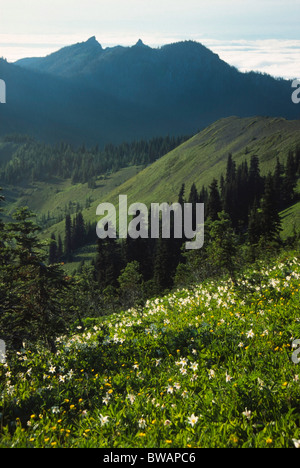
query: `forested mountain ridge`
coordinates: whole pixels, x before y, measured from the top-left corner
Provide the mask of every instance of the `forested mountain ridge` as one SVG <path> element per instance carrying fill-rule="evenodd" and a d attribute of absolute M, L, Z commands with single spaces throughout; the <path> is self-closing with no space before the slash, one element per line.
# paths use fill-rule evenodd
<path fill-rule="evenodd" d="M 26 59 L 13 64 L 0 60 L 0 76 L 7 82 L 7 105 L 0 108 L 1 133 L 28 133 L 43 140 L 54 142 L 63 141 L 79 144 L 106 144 L 164 135 L 193 134 L 220 118 L 236 115 L 240 117 L 263 115 L 295 119 L 299 117 L 298 107 L 293 104 L 291 98 L 291 82 L 254 72 L 242 73 L 222 60 L 215 54 L 198 42 L 188 41 L 166 45 L 157 49 L 146 46 L 140 41 L 132 47 L 116 47 L 103 49 L 94 37 L 85 42 L 64 48 L 44 58 Z"/>

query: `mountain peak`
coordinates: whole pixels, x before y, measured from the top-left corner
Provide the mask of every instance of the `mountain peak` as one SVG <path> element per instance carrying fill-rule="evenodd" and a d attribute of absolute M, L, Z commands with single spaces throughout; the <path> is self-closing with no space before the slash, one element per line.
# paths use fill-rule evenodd
<path fill-rule="evenodd" d="M 99 42 L 97 41 L 95 36 L 90 37 L 86 42 L 89 43 L 90 43 Z"/>
<path fill-rule="evenodd" d="M 144 48 L 149 47 L 145 45 L 141 39 L 139 39 L 135 45 L 134 47 L 139 47 L 143 48 L 142 47 Z"/>
<path fill-rule="evenodd" d="M 84 44 L 91 46 L 98 47 L 102 48 L 101 44 L 98 42 L 95 36 L 93 36 L 89 38 Z"/>

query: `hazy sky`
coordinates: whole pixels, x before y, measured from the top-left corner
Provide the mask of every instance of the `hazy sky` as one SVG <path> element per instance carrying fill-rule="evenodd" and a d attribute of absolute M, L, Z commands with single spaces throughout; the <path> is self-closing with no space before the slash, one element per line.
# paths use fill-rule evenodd
<path fill-rule="evenodd" d="M 93 34 L 104 47 L 114 45 L 132 45 L 140 38 L 149 45 L 156 46 L 185 39 L 198 40 L 216 52 L 225 60 L 243 70 L 250 69 L 258 69 L 279 76 L 300 77 L 300 0 L 83 0 L 0 0 L 0 55 L 11 61 L 28 56 L 43 56 L 52 52 L 63 46 L 86 40 Z"/>

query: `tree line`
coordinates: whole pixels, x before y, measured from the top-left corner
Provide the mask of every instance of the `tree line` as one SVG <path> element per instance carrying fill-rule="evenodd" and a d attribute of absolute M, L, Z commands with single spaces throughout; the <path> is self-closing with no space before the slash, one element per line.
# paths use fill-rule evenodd
<path fill-rule="evenodd" d="M 102 149 L 97 145 L 92 148 L 87 148 L 83 145 L 75 149 L 71 144 L 63 143 L 52 145 L 39 142 L 27 136 L 14 135 L 1 138 L 3 142 L 17 144 L 17 148 L 8 161 L 0 161 L 0 179 L 2 183 L 13 184 L 29 181 L 48 181 L 53 177 L 64 179 L 71 179 L 73 184 L 80 183 L 88 183 L 92 189 L 95 184 L 95 174 L 106 174 L 118 171 L 122 168 L 135 165 L 146 165 L 150 164 L 178 146 L 189 138 L 188 136 L 168 137 L 156 137 L 148 141 L 143 140 L 124 143 L 118 145 L 108 144 Z"/>
<path fill-rule="evenodd" d="M 242 262 L 254 261 L 259 254 L 283 246 L 280 238 L 281 224 L 280 211 L 295 203 L 299 198 L 296 189 L 300 173 L 300 149 L 289 152 L 285 165 L 277 158 L 275 170 L 265 176 L 261 175 L 258 156 L 252 156 L 249 163 L 245 161 L 238 165 L 234 161 L 233 156 L 229 154 L 225 173 L 218 179 L 213 179 L 207 188 L 203 186 L 199 190 L 194 183 L 188 192 L 183 182 L 178 195 L 178 202 L 182 205 L 187 202 L 192 204 L 195 211 L 196 203 L 205 203 L 205 243 L 202 250 L 185 252 L 184 244 L 187 239 L 175 239 L 171 232 L 171 239 L 165 239 L 160 235 L 160 239 L 111 239 L 97 240 L 97 254 L 92 266 L 94 280 L 100 291 L 108 293 L 112 297 L 119 297 L 120 278 L 124 275 L 122 285 L 128 275 L 132 278 L 131 287 L 124 288 L 123 297 L 129 297 L 131 290 L 134 298 L 158 295 L 178 284 L 187 284 L 193 280 L 200 280 L 227 271 L 233 276 L 237 265 Z M 65 258 L 71 253 L 74 242 L 85 243 L 88 237 L 90 242 L 96 241 L 94 226 L 85 227 L 82 215 L 76 215 L 72 222 L 70 216 L 66 216 Z M 151 210 L 149 216 L 149 232 L 151 229 Z"/>

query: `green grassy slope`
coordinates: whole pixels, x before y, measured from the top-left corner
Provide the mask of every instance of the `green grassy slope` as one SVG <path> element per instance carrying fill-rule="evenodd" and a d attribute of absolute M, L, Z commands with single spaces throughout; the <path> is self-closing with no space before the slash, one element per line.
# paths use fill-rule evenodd
<path fill-rule="evenodd" d="M 192 290 L 179 290 L 165 297 L 148 301 L 143 309 L 132 309 L 93 321 L 84 332 L 75 328 L 73 336 L 57 338 L 58 353 L 54 354 L 40 348 L 36 350 L 27 347 L 6 367 L 0 365 L 0 404 L 4 407 L 0 440 L 0 448 L 161 448 L 294 448 L 300 443 L 299 412 L 299 365 L 291 359 L 299 357 L 299 347 L 292 344 L 300 335 L 299 310 L 299 289 L 300 269 L 298 255 L 284 255 L 271 265 L 261 262 L 237 278 L 236 286 L 229 280 L 208 281 L 197 286 Z"/>
<path fill-rule="evenodd" d="M 182 182 L 186 184 L 186 193 L 195 182 L 199 190 L 202 185 L 208 185 L 214 177 L 219 179 L 220 175 L 225 172 L 228 154 L 232 153 L 234 160 L 238 163 L 250 159 L 253 154 L 257 155 L 260 161 L 261 173 L 266 174 L 274 169 L 277 155 L 281 161 L 285 161 L 289 150 L 300 144 L 300 121 L 288 121 L 282 118 L 270 118 L 266 117 L 246 118 L 231 117 L 217 121 L 174 150 L 143 170 L 136 167 L 123 169 L 106 180 L 99 175 L 96 189 L 89 189 L 87 184 L 71 185 L 70 181 L 50 181 L 46 184 L 37 184 L 28 188 L 4 187 L 9 211 L 20 205 L 27 205 L 40 215 L 50 213 L 50 217 L 54 217 L 63 211 L 65 206 L 71 203 L 80 203 L 83 208 L 83 215 L 85 220 L 96 224 L 96 208 L 99 203 L 106 202 L 112 202 L 118 207 L 118 194 L 128 195 L 128 204 L 135 202 L 142 202 L 148 205 L 152 202 L 176 202 Z M 300 225 L 299 203 L 283 213 L 284 235 L 289 235 L 293 228 L 293 224 Z M 59 234 L 64 234 L 64 221 L 45 229 L 42 236 L 48 239 L 53 231 Z M 85 203 L 89 197 L 91 201 L 87 209 Z"/>
<path fill-rule="evenodd" d="M 300 143 L 300 121 L 287 121 L 283 119 L 273 119 L 261 117 L 240 119 L 236 117 L 232 117 L 216 122 L 150 166 L 128 181 L 119 188 L 120 193 L 128 194 L 129 201 L 140 201 L 146 203 L 168 201 L 176 201 L 182 182 L 185 182 L 188 191 L 193 182 L 200 188 L 204 185 L 208 185 L 214 177 L 218 178 L 225 169 L 228 155 L 231 151 L 237 163 L 250 159 L 254 153 L 259 157 L 262 174 L 274 169 L 277 155 L 283 162 L 287 156 L 288 150 Z M 114 195 L 115 200 L 118 191 Z"/>
<path fill-rule="evenodd" d="M 300 226 L 300 202 L 299 202 L 294 205 L 283 211 L 282 214 L 283 230 L 281 234 L 282 237 L 285 238 L 289 236 L 293 235 L 294 229 Z"/>
<path fill-rule="evenodd" d="M 245 160 L 250 161 L 251 155 L 258 155 L 260 162 L 261 171 L 263 175 L 275 169 L 277 155 L 281 161 L 285 161 L 289 150 L 300 144 L 300 121 L 291 121 L 262 117 L 241 119 L 236 117 L 232 117 L 218 121 L 154 163 L 125 182 L 107 195 L 105 199 L 98 199 L 85 214 L 87 219 L 95 220 L 96 207 L 98 203 L 106 201 L 111 202 L 118 206 L 118 194 L 124 194 L 128 196 L 128 203 L 142 202 L 148 205 L 152 202 L 176 202 L 182 182 L 186 184 L 187 193 L 194 182 L 200 190 L 202 185 L 208 185 L 214 177 L 219 178 L 221 174 L 225 172 L 228 154 L 231 152 L 235 161 L 239 163 Z M 290 234 L 294 223 L 299 226 L 299 204 L 283 214 L 283 232 L 285 236 Z"/>
<path fill-rule="evenodd" d="M 121 170 L 106 177 L 100 176 L 96 184 L 96 188 L 89 188 L 87 184 L 79 184 L 73 185 L 70 180 L 66 180 L 54 179 L 46 183 L 42 182 L 36 182 L 31 184 L 14 187 L 3 185 L 6 201 L 6 212 L 7 216 L 11 215 L 18 207 L 27 206 L 40 217 L 42 215 L 50 215 L 51 220 L 61 215 L 64 215 L 65 207 L 72 205 L 75 209 L 76 204 L 80 205 L 85 213 L 89 211 L 86 207 L 87 200 L 93 205 L 99 200 L 105 199 L 115 188 L 121 185 L 128 179 L 132 178 L 141 168 L 137 166 L 132 166 Z M 61 223 L 59 223 L 45 230 L 44 234 L 47 236 L 49 231 L 56 232 Z M 57 233 L 61 233 L 59 229 Z"/>

